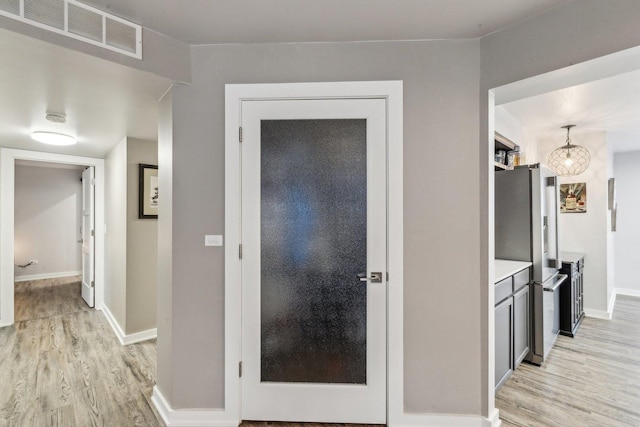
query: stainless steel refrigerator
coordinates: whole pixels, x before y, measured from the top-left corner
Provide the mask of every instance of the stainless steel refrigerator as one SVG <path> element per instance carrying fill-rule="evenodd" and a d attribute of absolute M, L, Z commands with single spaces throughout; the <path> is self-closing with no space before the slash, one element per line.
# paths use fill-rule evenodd
<path fill-rule="evenodd" d="M 517 167 L 513 170 L 495 171 L 495 258 L 511 260 L 533 262 L 532 279 L 531 334 L 530 351 L 525 360 L 540 366 L 555 341 L 559 330 L 559 288 L 567 277 L 558 273 L 562 263 L 559 257 L 558 230 L 559 194 L 557 178 L 551 170 L 539 164 Z"/>

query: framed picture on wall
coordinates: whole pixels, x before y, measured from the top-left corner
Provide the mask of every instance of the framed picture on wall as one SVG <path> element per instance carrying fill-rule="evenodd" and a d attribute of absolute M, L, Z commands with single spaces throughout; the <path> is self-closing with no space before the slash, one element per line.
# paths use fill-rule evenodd
<path fill-rule="evenodd" d="M 585 213 L 587 210 L 587 200 L 586 183 L 574 183 L 570 184 L 560 184 L 560 212 L 565 213 Z"/>
<path fill-rule="evenodd" d="M 139 219 L 158 218 L 158 167 L 155 165 L 139 164 Z"/>

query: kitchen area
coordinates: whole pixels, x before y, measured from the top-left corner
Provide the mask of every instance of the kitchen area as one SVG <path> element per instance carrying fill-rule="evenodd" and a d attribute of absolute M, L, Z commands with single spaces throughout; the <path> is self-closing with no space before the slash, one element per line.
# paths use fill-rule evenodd
<path fill-rule="evenodd" d="M 637 279 L 640 196 L 637 190 L 640 182 L 640 123 L 637 118 L 640 107 L 640 70 L 608 78 L 520 98 L 500 93 L 493 115 L 494 149 L 491 153 L 491 234 L 494 239 L 490 244 L 495 257 L 491 262 L 490 303 L 494 309 L 491 346 L 493 351 L 491 379 L 495 387 L 495 404 L 503 427 L 544 426 L 640 426 L 640 351 L 640 285 Z M 587 159 L 587 167 L 579 172 L 548 172 L 552 162 L 567 167 L 579 165 Z M 580 147 L 579 155 L 567 157 L 567 145 Z"/>
<path fill-rule="evenodd" d="M 526 362 L 541 367 L 560 333 L 572 337 L 577 334 L 584 315 L 583 273 L 585 254 L 561 251 L 559 235 L 559 217 L 561 203 L 567 204 L 567 195 L 561 200 L 559 179 L 556 172 L 539 163 L 527 164 L 525 155 L 517 144 L 496 132 L 495 143 L 495 282 L 494 296 L 495 306 L 495 386 L 497 390 L 506 382 L 521 363 Z"/>

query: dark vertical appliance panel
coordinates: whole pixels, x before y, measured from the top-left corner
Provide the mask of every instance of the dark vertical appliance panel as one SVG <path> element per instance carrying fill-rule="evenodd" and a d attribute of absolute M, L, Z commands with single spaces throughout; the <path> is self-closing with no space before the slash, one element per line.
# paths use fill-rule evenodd
<path fill-rule="evenodd" d="M 520 261 L 532 261 L 532 246 L 531 235 L 532 231 L 531 220 L 532 211 L 531 198 L 531 176 L 528 168 L 524 167 L 509 171 L 499 171 L 495 173 L 495 228 L 496 232 L 495 247 L 495 258 Z"/>

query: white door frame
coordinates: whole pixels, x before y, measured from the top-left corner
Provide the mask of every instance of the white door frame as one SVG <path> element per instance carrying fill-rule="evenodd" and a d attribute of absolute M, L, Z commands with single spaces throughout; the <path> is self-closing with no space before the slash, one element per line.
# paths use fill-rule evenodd
<path fill-rule="evenodd" d="M 372 82 L 304 83 L 280 84 L 229 84 L 225 86 L 225 304 L 225 408 L 218 416 L 231 424 L 241 421 L 241 383 L 238 372 L 241 355 L 241 263 L 238 252 L 241 241 L 241 164 L 239 134 L 241 115 L 241 102 L 247 100 L 365 98 L 381 98 L 387 101 L 387 175 L 388 267 L 389 273 L 387 301 L 387 424 L 397 424 L 402 420 L 404 411 L 403 392 L 403 88 L 402 81 L 380 81 Z"/>
<path fill-rule="evenodd" d="M 88 166 L 93 166 L 95 170 L 95 222 L 96 226 L 95 245 L 95 309 L 102 309 L 104 302 L 104 228 L 97 225 L 104 224 L 104 160 L 96 158 L 5 148 L 0 148 L 0 327 L 14 324 L 14 213 L 15 191 L 15 160 L 25 160 Z"/>

